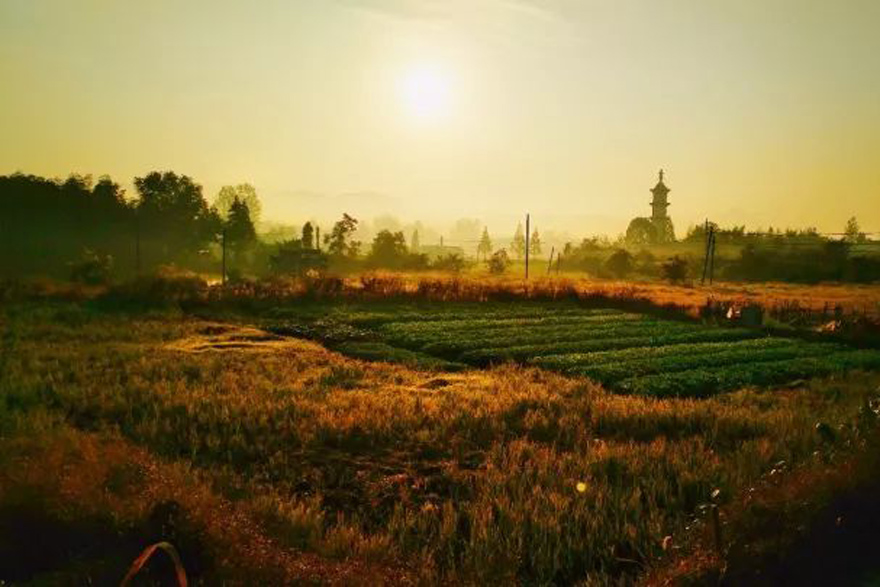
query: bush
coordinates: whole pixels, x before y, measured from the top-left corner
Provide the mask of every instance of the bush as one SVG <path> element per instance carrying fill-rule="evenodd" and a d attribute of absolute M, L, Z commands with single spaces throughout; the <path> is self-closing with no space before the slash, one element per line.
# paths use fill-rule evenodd
<path fill-rule="evenodd" d="M 91 250 L 87 249 L 83 253 L 80 261 L 71 264 L 71 280 L 75 282 L 90 285 L 101 285 L 109 282 L 113 264 L 113 258 L 109 255 L 103 255 Z"/>
<path fill-rule="evenodd" d="M 615 277 L 622 278 L 632 273 L 634 266 L 634 260 L 632 255 L 627 251 L 623 249 L 617 249 L 605 262 L 605 269 Z"/>
<path fill-rule="evenodd" d="M 489 272 L 494 275 L 499 275 L 505 273 L 509 267 L 510 263 L 506 250 L 502 249 L 493 254 L 486 262 Z"/>
<path fill-rule="evenodd" d="M 678 283 L 683 281 L 686 279 L 688 271 L 688 265 L 686 260 L 676 255 L 662 264 L 661 268 L 663 278 L 673 283 Z"/>
<path fill-rule="evenodd" d="M 466 263 L 463 257 L 457 254 L 448 254 L 439 257 L 430 264 L 431 268 L 436 270 L 445 271 L 457 274 L 461 272 L 465 267 Z"/>

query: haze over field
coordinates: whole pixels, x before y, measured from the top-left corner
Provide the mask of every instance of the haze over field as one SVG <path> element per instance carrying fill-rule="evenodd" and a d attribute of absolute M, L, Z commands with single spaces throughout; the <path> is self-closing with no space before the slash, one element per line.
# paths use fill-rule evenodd
<path fill-rule="evenodd" d="M 667 168 L 672 213 L 678 232 L 708 216 L 723 224 L 813 226 L 835 232 L 854 214 L 868 231 L 880 230 L 880 37 L 876 34 L 880 5 L 874 1 L 616 2 L 497 0 L 327 0 L 254 3 L 158 0 L 149 2 L 4 0 L 0 5 L 0 132 L 0 173 L 23 172 L 62 177 L 71 172 L 106 174 L 125 184 L 153 169 L 172 169 L 201 181 L 210 200 L 224 184 L 254 183 L 263 199 L 265 219 L 297 223 L 316 214 L 334 218 L 361 205 L 372 217 L 390 213 L 405 219 L 447 223 L 459 217 L 481 218 L 493 230 L 510 232 L 523 211 L 533 212 L 543 230 L 620 234 L 633 216 L 645 215 L 657 169 Z"/>

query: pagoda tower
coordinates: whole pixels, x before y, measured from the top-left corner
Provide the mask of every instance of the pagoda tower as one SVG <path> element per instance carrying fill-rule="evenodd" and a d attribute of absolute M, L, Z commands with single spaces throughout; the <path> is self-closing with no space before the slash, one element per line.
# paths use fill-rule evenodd
<path fill-rule="evenodd" d="M 659 178 L 656 186 L 649 191 L 654 195 L 651 203 L 652 213 L 650 221 L 654 229 L 654 242 L 658 243 L 671 242 L 675 241 L 674 229 L 671 218 L 668 216 L 667 211 L 669 204 L 667 197 L 670 190 L 664 183 L 664 172 L 661 168 L 659 172 Z"/>
<path fill-rule="evenodd" d="M 670 191 L 668 187 L 664 184 L 664 172 L 661 168 L 659 172 L 659 179 L 655 187 L 650 190 L 653 195 L 653 199 L 650 204 L 652 208 L 652 222 L 656 225 L 664 225 L 667 219 L 667 208 L 669 204 L 667 200 L 667 196 Z"/>

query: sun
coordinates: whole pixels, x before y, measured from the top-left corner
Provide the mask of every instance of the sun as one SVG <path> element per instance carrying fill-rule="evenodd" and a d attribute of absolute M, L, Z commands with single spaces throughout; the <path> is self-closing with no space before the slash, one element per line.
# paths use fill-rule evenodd
<path fill-rule="evenodd" d="M 401 77 L 399 91 L 402 104 L 408 117 L 418 122 L 427 123 L 439 122 L 449 117 L 452 110 L 452 96 L 450 78 L 446 73 L 436 67 L 418 66 L 405 71 Z"/>

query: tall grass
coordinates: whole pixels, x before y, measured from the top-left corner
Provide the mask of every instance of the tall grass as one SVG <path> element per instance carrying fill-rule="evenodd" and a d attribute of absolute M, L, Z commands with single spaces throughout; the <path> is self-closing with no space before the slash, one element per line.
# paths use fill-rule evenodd
<path fill-rule="evenodd" d="M 29 307 L 6 313 L 6 325 L 18 334 L 0 380 L 3 410 L 9 420 L 47 412 L 77 435 L 119 435 L 145 458 L 167 460 L 205 481 L 198 492 L 173 494 L 202 516 L 220 501 L 237 514 L 264 556 L 254 563 L 290 580 L 303 579 L 294 563 L 277 564 L 280 544 L 315 564 L 354 569 L 373 564 L 383 569 L 405 568 L 411 579 L 429 583 L 571 583 L 616 584 L 634 582 L 662 552 L 664 536 L 681 536 L 713 489 L 720 488 L 723 496 L 737 495 L 781 460 L 801 464 L 858 442 L 856 419 L 867 399 L 877 393 L 878 376 L 855 374 L 833 380 L 806 383 L 794 389 L 745 390 L 706 400 L 616 397 L 597 386 L 535 369 L 506 365 L 483 372 L 441 373 L 349 359 L 311 344 L 249 351 L 186 352 L 190 342 L 210 340 L 213 325 L 177 316 L 127 319 L 65 307 Z M 220 520 L 199 526 L 193 531 L 213 545 L 207 550 L 232 574 L 240 551 L 222 536 Z M 58 448 L 51 459 L 33 450 L 33 486 L 52 485 L 51 475 L 37 473 L 59 465 L 71 484 L 79 477 Z M 124 475 L 114 481 L 113 508 L 136 507 L 139 482 Z M 108 504 L 103 483 L 83 478 L 74 503 Z M 3 440 L 7 461 L 24 462 L 26 451 Z M 834 430 L 833 445 L 815 430 L 819 421 Z M 75 328 L 50 320 L 65 313 L 75 316 Z M 377 574 L 379 583 L 398 576 L 389 570 Z M 183 483 L 181 476 L 162 484 L 166 489 Z"/>

